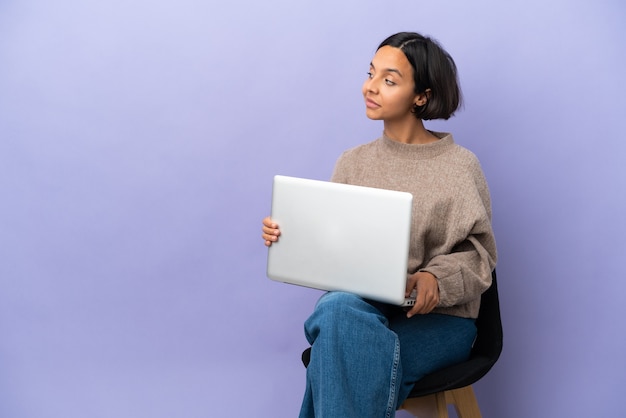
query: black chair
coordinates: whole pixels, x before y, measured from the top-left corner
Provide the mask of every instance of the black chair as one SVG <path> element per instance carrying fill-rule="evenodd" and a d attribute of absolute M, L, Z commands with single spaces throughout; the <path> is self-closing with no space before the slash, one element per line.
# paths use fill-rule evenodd
<path fill-rule="evenodd" d="M 405 410 L 412 414 L 421 418 L 431 417 L 448 418 L 447 404 L 453 404 L 459 418 L 480 418 L 481 414 L 471 385 L 483 377 L 497 361 L 501 353 L 503 344 L 503 333 L 500 312 L 496 273 L 494 269 L 492 275 L 492 285 L 482 296 L 479 315 L 476 321 L 477 335 L 470 357 L 467 361 L 434 372 L 426 376 L 417 382 L 406 400 L 400 408 Z M 310 347 L 302 353 L 302 361 L 306 367 L 310 360 Z"/>

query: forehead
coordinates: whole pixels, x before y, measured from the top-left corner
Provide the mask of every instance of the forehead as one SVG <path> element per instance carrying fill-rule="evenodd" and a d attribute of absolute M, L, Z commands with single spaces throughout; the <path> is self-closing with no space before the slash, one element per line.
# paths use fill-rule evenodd
<path fill-rule="evenodd" d="M 387 71 L 392 70 L 400 71 L 401 75 L 410 74 L 411 70 L 411 66 L 403 51 L 398 48 L 387 45 L 379 48 L 372 60 L 372 65 L 375 69 Z"/>

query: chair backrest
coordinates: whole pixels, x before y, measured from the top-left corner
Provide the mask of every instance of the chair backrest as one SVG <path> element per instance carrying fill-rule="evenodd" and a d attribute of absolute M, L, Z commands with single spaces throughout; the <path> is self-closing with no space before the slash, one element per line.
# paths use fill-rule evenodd
<path fill-rule="evenodd" d="M 476 321 L 477 331 L 477 337 L 472 352 L 472 357 L 477 356 L 483 356 L 487 358 L 494 364 L 498 359 L 501 353 L 503 346 L 503 331 L 502 327 L 498 292 L 496 271 L 492 271 L 492 285 L 482 294 L 480 309 L 478 317 Z"/>

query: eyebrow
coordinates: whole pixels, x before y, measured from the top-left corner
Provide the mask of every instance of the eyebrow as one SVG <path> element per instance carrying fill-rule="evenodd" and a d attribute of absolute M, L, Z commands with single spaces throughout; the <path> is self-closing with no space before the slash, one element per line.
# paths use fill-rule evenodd
<path fill-rule="evenodd" d="M 397 69 L 393 68 L 385 68 L 384 71 L 398 74 L 401 77 L 403 77 L 402 73 Z M 372 62 L 370 62 L 370 66 L 374 69 L 376 69 Z"/>

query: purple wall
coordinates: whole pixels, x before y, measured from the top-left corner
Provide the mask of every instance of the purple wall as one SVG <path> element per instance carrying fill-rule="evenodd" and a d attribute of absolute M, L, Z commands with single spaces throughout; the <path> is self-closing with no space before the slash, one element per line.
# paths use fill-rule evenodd
<path fill-rule="evenodd" d="M 320 293 L 268 281 L 264 273 L 266 252 L 260 238 L 260 219 L 269 212 L 271 177 L 276 173 L 327 179 L 341 150 L 378 137 L 383 126 L 366 119 L 359 89 L 378 41 L 398 30 L 418 30 L 437 37 L 457 60 L 466 100 L 465 109 L 449 122 L 429 124 L 432 129 L 453 131 L 458 142 L 478 153 L 491 186 L 500 256 L 498 268 L 506 342 L 501 361 L 475 388 L 485 417 L 519 417 L 620 416 L 626 387 L 626 346 L 623 260 L 626 253 L 626 146 L 623 132 L 626 62 L 626 8 L 621 1 L 496 1 L 452 2 L 272 1 L 268 2 L 138 1 L 88 2 L 6 1 L 0 3 L 0 398 L 0 416 L 14 418 L 296 417 L 305 380 L 299 354 L 306 345 L 301 326 Z"/>

